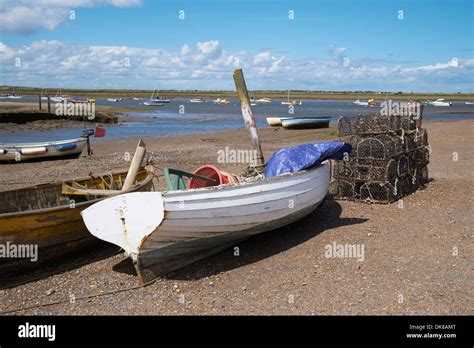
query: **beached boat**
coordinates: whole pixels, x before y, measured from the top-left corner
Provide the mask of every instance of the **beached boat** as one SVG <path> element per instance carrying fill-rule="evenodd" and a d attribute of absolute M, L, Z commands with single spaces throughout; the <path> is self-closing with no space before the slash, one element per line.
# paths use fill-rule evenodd
<path fill-rule="evenodd" d="M 189 102 L 192 103 L 207 103 L 207 100 L 202 98 L 192 98 L 194 99 L 190 99 Z"/>
<path fill-rule="evenodd" d="M 80 137 L 80 138 L 57 141 L 49 142 L 25 143 L 0 143 L 0 162 L 20 161 L 57 158 L 62 157 L 66 157 L 70 158 L 79 157 L 83 150 L 83 149 L 87 142 L 87 137 Z"/>
<path fill-rule="evenodd" d="M 442 107 L 448 107 L 452 105 L 452 103 L 450 102 L 446 102 L 445 99 L 441 98 L 438 99 L 434 101 L 429 101 L 426 103 L 433 106 Z"/>
<path fill-rule="evenodd" d="M 282 120 L 287 118 L 289 117 L 267 117 L 266 120 L 268 124 L 268 125 L 273 126 L 282 126 Z"/>
<path fill-rule="evenodd" d="M 282 127 L 286 129 L 300 129 L 321 128 L 325 128 L 329 127 L 329 125 L 331 118 L 329 117 L 316 117 L 300 118 L 296 117 L 294 118 L 290 118 L 282 119 Z"/>
<path fill-rule="evenodd" d="M 316 209 L 323 201 L 328 191 L 331 174 L 329 161 L 324 161 L 321 165 L 295 173 L 282 175 L 239 184 L 160 192 L 126 194 L 99 202 L 81 213 L 88 229 L 94 236 L 120 246 L 131 256 L 138 274 L 145 283 L 157 277 L 178 269 L 233 245 L 251 236 L 287 225 L 304 217 Z M 167 182 L 172 182 L 168 176 Z"/>
<path fill-rule="evenodd" d="M 74 252 L 97 241 L 87 230 L 80 215 L 81 211 L 111 194 L 121 194 L 120 190 L 127 174 L 127 170 L 100 176 L 91 176 L 70 181 L 44 184 L 18 189 L 0 192 L 0 245 L 5 246 L 7 253 L 10 248 L 37 246 L 37 261 L 32 263 L 29 259 L 0 257 L 0 275 L 18 274 L 19 270 L 25 268 L 36 268 L 42 263 Z M 134 185 L 127 192 L 148 191 L 152 189 L 153 173 L 143 170 L 136 175 Z M 87 195 L 81 194 L 82 189 L 89 190 Z"/>
<path fill-rule="evenodd" d="M 295 101 L 297 100 L 290 101 L 290 93 L 288 90 L 288 94 L 287 101 L 282 101 L 281 104 L 284 105 L 302 105 L 302 101 Z"/>

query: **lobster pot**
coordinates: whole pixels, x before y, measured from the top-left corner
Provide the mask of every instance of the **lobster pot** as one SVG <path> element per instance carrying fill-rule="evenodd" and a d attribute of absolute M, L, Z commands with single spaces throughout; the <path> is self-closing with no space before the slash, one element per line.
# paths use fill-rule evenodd
<path fill-rule="evenodd" d="M 398 174 L 398 168 L 399 164 L 397 160 L 391 158 L 388 162 L 376 165 L 365 162 L 352 161 L 348 162 L 338 161 L 333 167 L 333 176 L 337 179 L 344 179 L 364 181 L 385 181 L 394 182 Z"/>
<path fill-rule="evenodd" d="M 416 167 L 413 172 L 414 184 L 417 188 L 424 185 L 429 182 L 428 181 L 429 178 L 428 173 L 428 169 L 427 165 L 422 167 Z"/>
<path fill-rule="evenodd" d="M 422 105 L 419 109 L 419 114 L 413 110 L 404 111 L 403 113 L 401 109 L 392 111 L 391 115 L 372 114 L 353 116 L 344 116 L 339 119 L 338 124 L 338 130 L 339 136 L 358 135 L 365 135 L 387 133 L 410 133 L 415 131 L 421 127 L 422 121 L 421 113 L 423 109 Z"/>
<path fill-rule="evenodd" d="M 360 200 L 371 203 L 382 203 L 386 204 L 391 203 L 399 199 L 398 193 L 395 187 L 389 183 L 383 182 L 367 182 L 362 184 L 360 188 Z"/>
<path fill-rule="evenodd" d="M 344 116 L 339 119 L 338 124 L 338 128 L 339 136 L 356 135 L 372 134 L 388 132 L 390 129 L 389 121 L 388 117 L 383 116 L 376 114 L 371 115 L 359 115 L 355 117 L 353 116 Z"/>
<path fill-rule="evenodd" d="M 397 164 L 397 175 L 400 177 L 402 177 L 410 174 L 410 167 L 409 158 L 408 156 L 403 154 L 399 156 L 398 160 L 396 160 Z"/>
<path fill-rule="evenodd" d="M 350 180 L 339 179 L 332 182 L 329 188 L 329 192 L 334 198 L 348 200 L 355 200 L 359 199 L 359 195 L 360 187 L 363 183 L 363 182 L 354 181 Z"/>
<path fill-rule="evenodd" d="M 415 167 L 424 167 L 428 165 L 430 157 L 430 154 L 429 147 L 425 146 L 427 147 L 422 147 L 415 150 L 411 151 L 408 155 L 410 159 L 410 163 Z"/>
<path fill-rule="evenodd" d="M 429 145 L 428 138 L 428 132 L 424 129 L 420 128 L 415 132 L 413 132 L 404 134 L 404 136 L 405 150 L 409 152 L 421 147 L 425 147 Z"/>
<path fill-rule="evenodd" d="M 387 134 L 379 134 L 371 137 L 363 138 L 357 143 L 357 159 L 382 160 L 387 160 L 400 154 L 404 153 L 404 149 L 403 142 L 399 137 Z"/>

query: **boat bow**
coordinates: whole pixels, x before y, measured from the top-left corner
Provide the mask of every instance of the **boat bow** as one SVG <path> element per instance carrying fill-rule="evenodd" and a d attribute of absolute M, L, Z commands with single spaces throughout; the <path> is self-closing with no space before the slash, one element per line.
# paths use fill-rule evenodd
<path fill-rule="evenodd" d="M 85 224 L 90 233 L 98 238 L 116 245 L 125 250 L 129 255 L 138 253 L 140 247 L 144 239 L 159 227 L 164 218 L 164 202 L 161 193 L 157 192 L 138 192 L 119 195 L 99 202 L 81 212 Z"/>

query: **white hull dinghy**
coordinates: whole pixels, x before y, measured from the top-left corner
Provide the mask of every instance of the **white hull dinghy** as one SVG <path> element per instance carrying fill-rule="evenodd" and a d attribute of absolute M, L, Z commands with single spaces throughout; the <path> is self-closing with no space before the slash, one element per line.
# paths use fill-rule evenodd
<path fill-rule="evenodd" d="M 82 212 L 82 216 L 89 231 L 98 238 L 115 244 L 123 248 L 132 259 L 138 274 L 145 283 L 227 248 L 251 236 L 287 225 L 306 216 L 315 210 L 323 201 L 327 194 L 331 176 L 330 163 L 326 160 L 319 166 L 300 172 L 278 176 L 251 183 L 245 183 L 234 185 L 225 185 L 180 191 L 130 193 L 107 199 L 92 206 Z"/>
<path fill-rule="evenodd" d="M 18 162 L 35 159 L 47 159 L 63 157 L 73 158 L 80 156 L 87 142 L 87 137 L 80 137 L 80 138 L 65 140 L 48 142 L 28 143 L 0 143 L 0 162 L 9 162 L 14 161 Z"/>

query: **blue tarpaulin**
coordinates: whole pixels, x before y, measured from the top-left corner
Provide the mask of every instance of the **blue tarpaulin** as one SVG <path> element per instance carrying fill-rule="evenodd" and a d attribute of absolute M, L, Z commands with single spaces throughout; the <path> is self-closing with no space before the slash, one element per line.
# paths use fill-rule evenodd
<path fill-rule="evenodd" d="M 267 178 L 284 174 L 297 172 L 318 165 L 322 162 L 327 159 L 342 160 L 344 157 L 344 153 L 350 154 L 352 147 L 351 145 L 343 142 L 335 141 L 331 141 L 298 145 L 298 146 L 280 149 L 271 156 L 266 165 L 264 175 Z"/>

